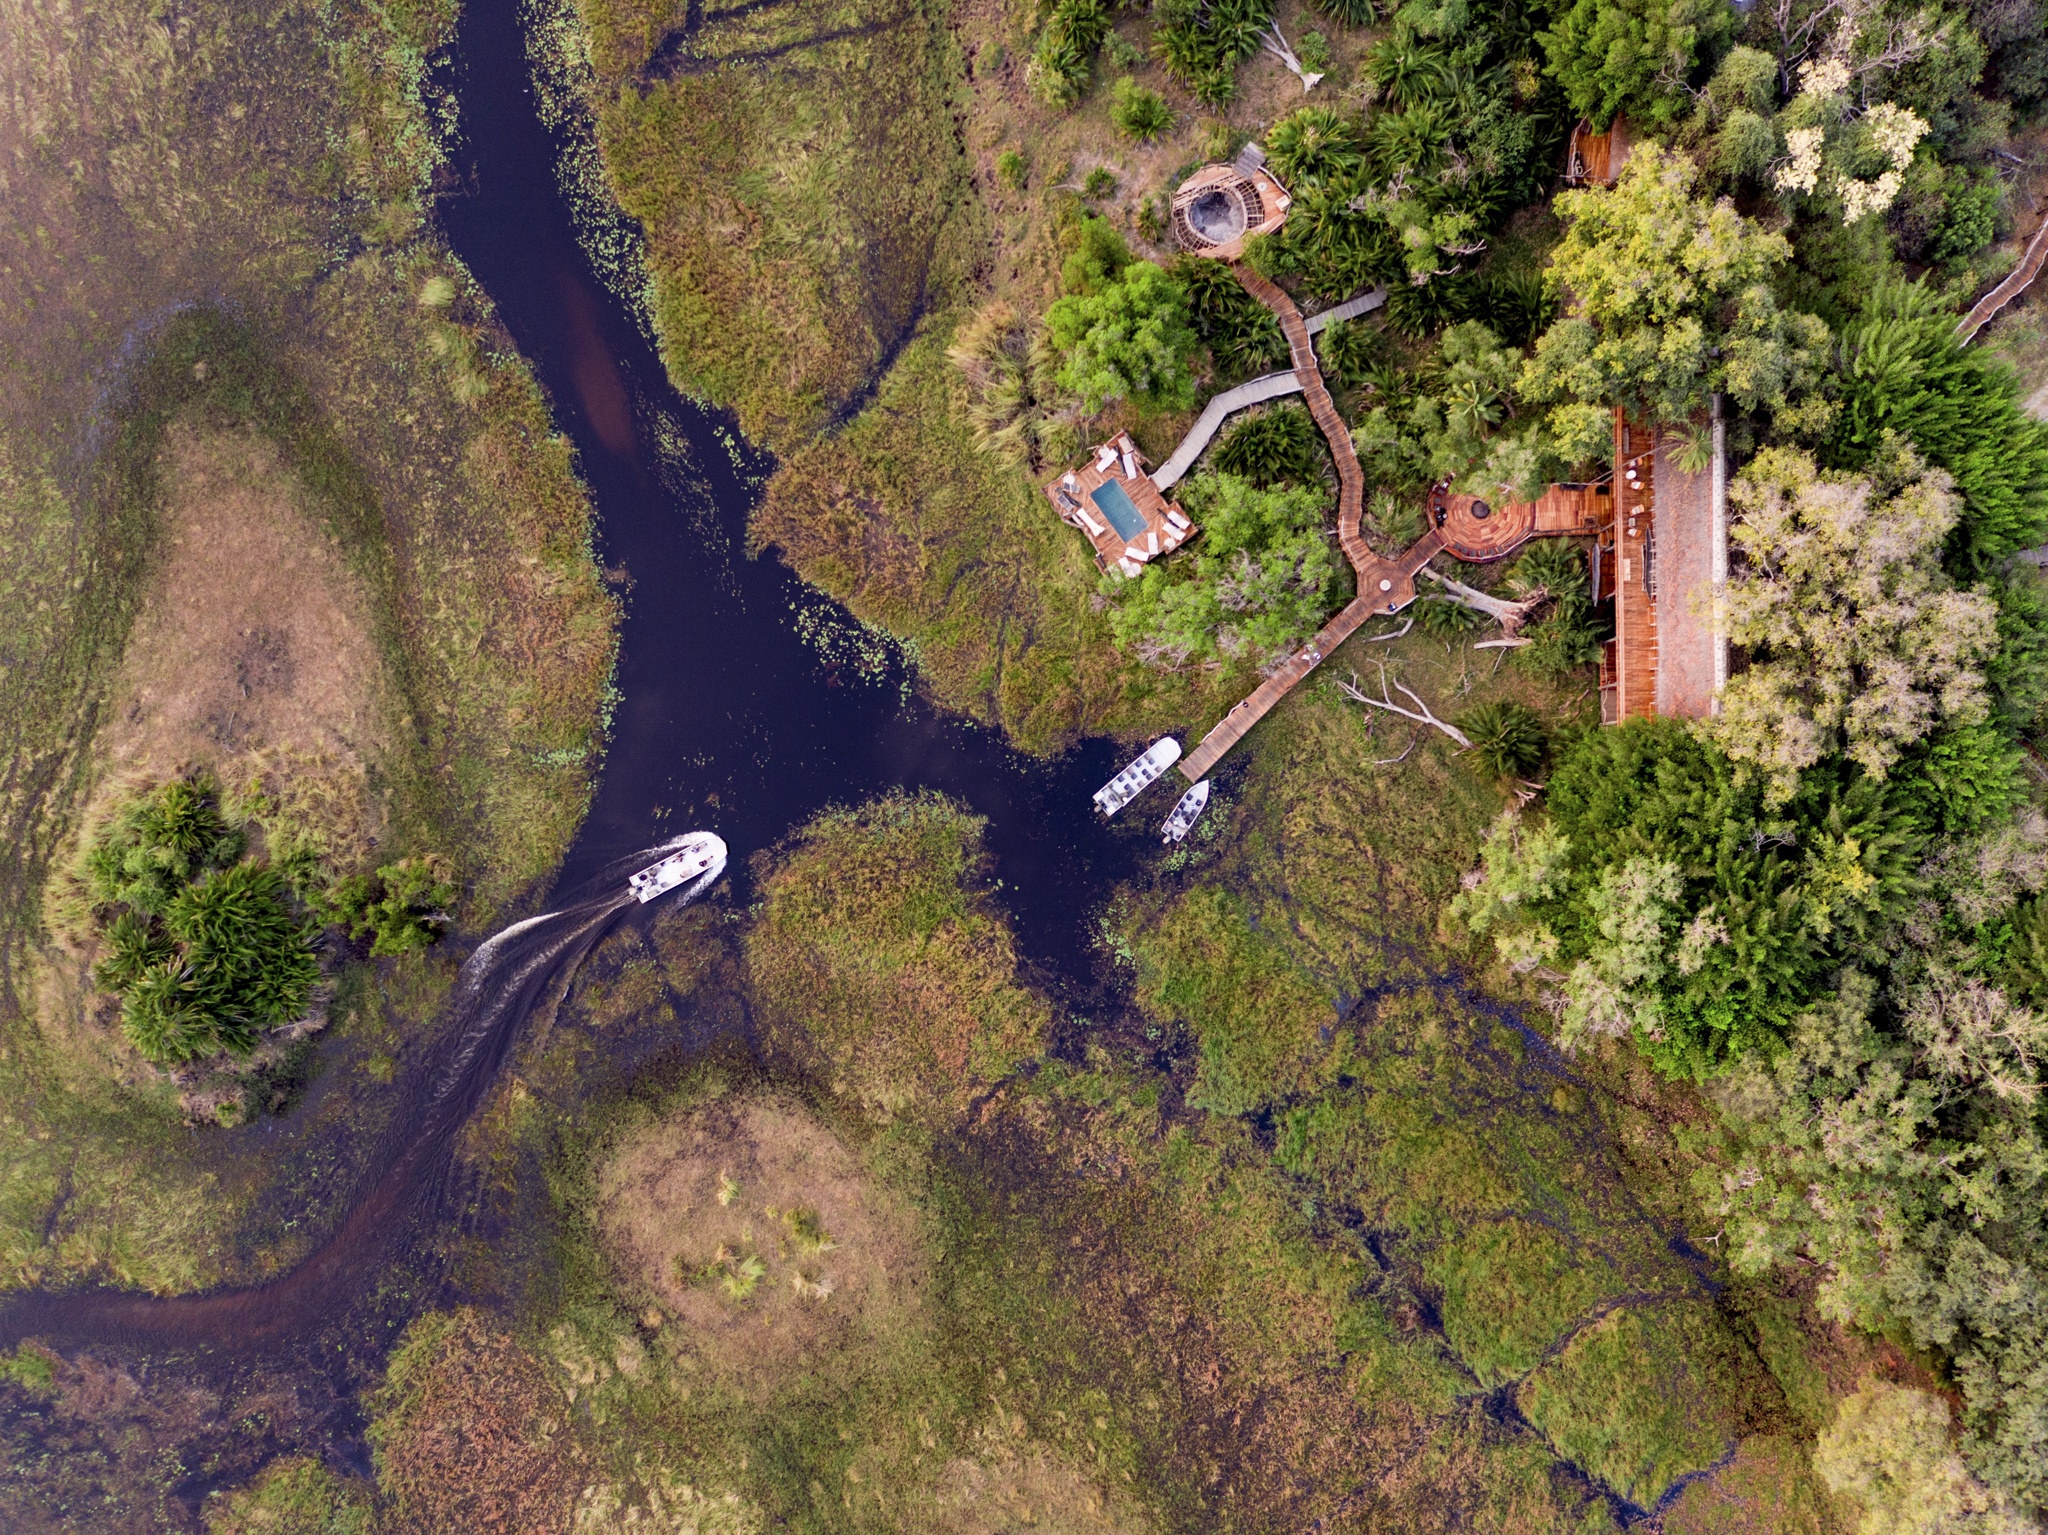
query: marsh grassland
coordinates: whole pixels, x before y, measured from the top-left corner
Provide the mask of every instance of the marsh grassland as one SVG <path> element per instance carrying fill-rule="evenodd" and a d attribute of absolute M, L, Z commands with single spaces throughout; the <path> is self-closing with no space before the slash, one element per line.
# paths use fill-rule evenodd
<path fill-rule="evenodd" d="M 760 907 L 742 924 L 703 906 L 610 939 L 478 1125 L 472 1151 L 493 1168 L 548 1167 L 554 1207 L 537 1283 L 500 1319 L 445 1314 L 416 1325 L 377 1428 L 384 1488 L 423 1529 L 465 1527 L 442 1487 L 495 1477 L 500 1414 L 472 1371 L 552 1382 L 528 1470 L 536 1487 L 580 1486 L 574 1514 L 507 1518 L 507 1527 L 862 1530 L 1051 1529 L 1614 1530 L 1656 1508 L 1670 1530 L 1835 1532 L 1850 1526 L 1808 1465 L 1813 1432 L 1866 1370 L 1925 1380 L 1910 1356 L 1818 1324 L 1800 1290 L 1733 1282 L 1692 1239 L 1690 1098 L 1619 1055 L 1568 1062 L 1461 978 L 1435 918 L 1503 794 L 1432 738 L 1392 765 L 1406 740 L 1327 687 L 1293 698 L 1200 840 L 1109 914 L 1104 958 L 1127 972 L 1138 1005 L 1118 1021 L 1082 1019 L 1031 990 L 982 882 L 976 821 L 939 798 L 893 798 L 816 821 L 763 862 Z M 1586 705 L 1419 634 L 1396 644 L 1390 665 L 1436 703 L 1519 697 L 1562 726 Z M 428 1425 L 474 1419 L 478 1446 L 428 1479 L 410 1469 L 438 1443 Z"/>
<path fill-rule="evenodd" d="M 183 1128 L 192 1114 L 239 1121 L 298 1100 L 315 1069 L 311 1041 L 264 1051 L 255 1068 L 172 1084 L 132 1054 L 92 981 L 93 938 L 63 898 L 76 850 L 128 793 L 191 768 L 265 800 L 273 834 L 303 836 L 342 874 L 417 853 L 445 859 L 463 890 L 462 919 L 486 926 L 553 867 L 580 819 L 597 747 L 615 615 L 590 558 L 587 502 L 538 391 L 478 291 L 424 221 L 454 108 L 428 81 L 455 14 L 442 4 L 161 8 L 68 0 L 0 13 L 0 67 L 12 104 L 0 136 L 0 490 L 0 729 L 9 769 L 0 796 L 0 1031 L 3 1284 L 91 1278 L 170 1291 L 287 1266 L 350 1186 L 354 1138 L 375 1133 L 385 1095 L 449 971 L 437 958 L 329 964 L 321 1013 L 336 1034 L 313 1108 L 285 1133 L 303 1156 L 251 1160 Z"/>

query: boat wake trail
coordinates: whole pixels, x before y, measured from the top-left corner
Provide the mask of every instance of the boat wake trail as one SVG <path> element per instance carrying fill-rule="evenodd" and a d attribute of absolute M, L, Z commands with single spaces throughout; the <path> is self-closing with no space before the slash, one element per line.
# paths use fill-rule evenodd
<path fill-rule="evenodd" d="M 381 1167 L 329 1237 L 288 1275 L 262 1285 L 162 1298 L 106 1288 L 23 1293 L 0 1307 L 0 1348 L 12 1348 L 29 1336 L 60 1347 L 76 1342 L 116 1343 L 146 1351 L 199 1349 L 235 1357 L 285 1350 L 334 1321 L 377 1284 L 394 1252 L 411 1250 L 442 1221 L 462 1185 L 453 1154 L 458 1133 L 484 1098 L 528 1015 L 556 983 L 566 983 L 621 913 L 635 905 L 670 895 L 684 904 L 699 898 L 725 872 L 726 845 L 707 833 L 691 833 L 611 865 L 568 905 L 512 924 L 483 942 L 466 960 L 447 1001 L 446 1056 L 410 1091 L 373 1165 Z"/>

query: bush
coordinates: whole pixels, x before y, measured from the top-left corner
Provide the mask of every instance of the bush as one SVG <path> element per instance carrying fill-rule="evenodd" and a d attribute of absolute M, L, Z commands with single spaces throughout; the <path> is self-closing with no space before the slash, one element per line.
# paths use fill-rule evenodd
<path fill-rule="evenodd" d="M 1158 0 L 1154 47 L 1162 63 L 1202 104 L 1216 108 L 1227 104 L 1234 98 L 1236 65 L 1257 51 L 1265 27 L 1272 19 L 1275 0 Z"/>
<path fill-rule="evenodd" d="M 1375 328 L 1355 320 L 1338 320 L 1326 327 L 1319 335 L 1316 345 L 1320 366 L 1325 375 L 1336 380 L 1340 386 L 1351 388 L 1360 387 L 1372 377 L 1383 361 L 1385 350 L 1380 332 Z"/>
<path fill-rule="evenodd" d="M 1003 151 L 997 158 L 996 169 L 998 177 L 1004 186 L 1012 190 L 1021 190 L 1025 187 L 1028 176 L 1028 165 L 1026 159 L 1018 150 L 1011 148 Z"/>
<path fill-rule="evenodd" d="M 94 971 L 97 983 L 121 998 L 123 1031 L 138 1051 L 155 1064 L 176 1065 L 220 1053 L 248 1054 L 263 1031 L 301 1016 L 318 972 L 306 925 L 292 913 L 286 881 L 279 872 L 245 857 L 246 839 L 221 813 L 217 784 L 196 775 L 171 781 L 135 800 L 103 829 L 84 853 L 81 875 L 106 954 Z"/>
<path fill-rule="evenodd" d="M 371 939 L 371 954 L 376 957 L 403 955 L 429 946 L 438 939 L 450 920 L 447 910 L 459 894 L 437 858 L 410 858 L 379 868 L 374 875 L 356 875 L 337 881 L 322 914 L 347 929 L 352 939 Z"/>
<path fill-rule="evenodd" d="M 1892 281 L 1871 291 L 1860 319 L 1844 330 L 1840 350 L 1841 412 L 1827 452 L 1833 464 L 1859 468 L 1883 451 L 1887 432 L 1904 436 L 1932 463 L 1951 473 L 1964 500 L 1954 550 L 1965 575 L 1986 572 L 2002 557 L 2048 540 L 2048 427 L 2027 417 L 2020 407 L 2018 380 L 1995 357 L 1956 342 L 1954 310 L 1944 296 L 1922 283 Z"/>
<path fill-rule="evenodd" d="M 1083 196 L 1092 201 L 1096 201 L 1109 196 L 1114 192 L 1117 182 L 1115 174 L 1105 166 L 1097 166 L 1088 173 L 1083 186 Z"/>
<path fill-rule="evenodd" d="M 1380 17 L 1375 0 L 1312 0 L 1314 9 L 1331 20 L 1349 27 L 1360 28 L 1373 25 Z"/>
<path fill-rule="evenodd" d="M 1319 481 L 1328 458 L 1326 445 L 1309 412 L 1301 405 L 1290 403 L 1244 417 L 1230 427 L 1214 449 L 1213 465 L 1216 470 L 1241 477 L 1262 488 L 1287 483 L 1308 485 Z"/>
<path fill-rule="evenodd" d="M 1313 105 L 1303 107 L 1276 123 L 1265 140 L 1272 170 L 1293 193 L 1346 178 L 1362 168 L 1363 156 L 1352 121 L 1331 107 Z"/>
<path fill-rule="evenodd" d="M 1028 73 L 1034 90 L 1051 106 L 1070 106 L 1086 92 L 1091 81 L 1096 53 L 1110 29 L 1110 13 L 1103 0 L 1059 0 L 1048 19 L 1036 46 Z"/>
<path fill-rule="evenodd" d="M 1277 318 L 1242 287 L 1226 263 L 1199 257 L 1184 257 L 1173 267 L 1173 274 L 1184 290 L 1189 317 L 1219 369 L 1230 374 L 1252 374 L 1283 366 L 1291 357 Z"/>
<path fill-rule="evenodd" d="M 1118 79 L 1112 90 L 1111 120 L 1118 132 L 1128 139 L 1140 142 L 1149 142 L 1167 133 L 1173 125 L 1174 115 L 1164 99 L 1158 92 L 1139 85 L 1130 77 Z"/>
<path fill-rule="evenodd" d="M 1500 700 L 1478 706 L 1460 715 L 1454 723 L 1470 738 L 1475 757 L 1493 773 L 1504 778 L 1523 778 L 1537 770 L 1547 750 L 1547 734 L 1539 717 L 1526 706 L 1512 700 Z"/>
<path fill-rule="evenodd" d="M 1136 261 L 1097 293 L 1065 296 L 1047 311 L 1046 328 L 1053 345 L 1066 355 L 1058 382 L 1080 396 L 1090 411 L 1100 410 L 1108 400 L 1127 399 L 1150 409 L 1188 409 L 1194 402 L 1193 358 L 1199 343 L 1188 321 L 1184 293 L 1157 264 Z"/>

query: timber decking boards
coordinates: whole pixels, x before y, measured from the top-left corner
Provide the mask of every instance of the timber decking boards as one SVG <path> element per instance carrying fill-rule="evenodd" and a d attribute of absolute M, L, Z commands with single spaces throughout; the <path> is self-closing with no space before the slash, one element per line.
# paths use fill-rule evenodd
<path fill-rule="evenodd" d="M 1715 652 L 1712 603 L 1712 473 L 1683 471 L 1676 462 L 1675 441 L 1660 434 L 1654 453 L 1654 566 L 1657 669 L 1654 692 L 1655 712 L 1670 717 L 1705 718 L 1712 712 Z"/>
<path fill-rule="evenodd" d="M 1655 716 L 1657 699 L 1658 641 L 1657 605 L 1652 591 L 1655 517 L 1654 446 L 1651 431 L 1618 420 L 1616 430 L 1615 524 L 1616 549 L 1617 719 Z M 1629 485 L 1626 472 L 1633 467 L 1638 476 L 1637 485 Z"/>

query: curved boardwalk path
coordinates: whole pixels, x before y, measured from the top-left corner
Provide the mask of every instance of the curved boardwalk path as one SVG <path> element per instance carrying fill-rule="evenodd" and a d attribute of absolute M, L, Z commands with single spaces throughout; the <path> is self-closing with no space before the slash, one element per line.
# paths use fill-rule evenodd
<path fill-rule="evenodd" d="M 1300 391 L 1302 387 L 1298 374 L 1290 370 L 1258 377 L 1212 397 L 1193 426 L 1170 457 L 1150 478 L 1163 493 L 1186 474 L 1228 416 L 1251 405 Z"/>
<path fill-rule="evenodd" d="M 1365 483 L 1349 430 L 1343 421 L 1320 374 L 1308 326 L 1294 302 L 1281 288 L 1239 264 L 1231 264 L 1239 284 L 1278 318 L 1288 342 L 1295 375 L 1312 416 L 1328 442 L 1339 480 L 1338 532 L 1340 545 L 1356 574 L 1358 595 L 1305 646 L 1262 682 L 1179 761 L 1180 770 L 1192 782 L 1197 781 L 1303 678 L 1372 616 L 1397 612 L 1415 599 L 1415 574 L 1443 545 L 1440 533 L 1428 532 L 1397 561 L 1385 560 L 1364 541 L 1361 528 Z"/>
<path fill-rule="evenodd" d="M 1956 328 L 1959 342 L 1967 344 L 2007 304 L 2015 298 L 2035 279 L 2048 255 L 2048 217 L 2044 219 L 2025 251 L 2018 267 L 1994 289 L 1977 302 Z"/>

